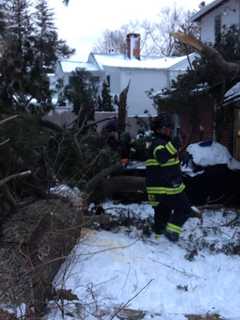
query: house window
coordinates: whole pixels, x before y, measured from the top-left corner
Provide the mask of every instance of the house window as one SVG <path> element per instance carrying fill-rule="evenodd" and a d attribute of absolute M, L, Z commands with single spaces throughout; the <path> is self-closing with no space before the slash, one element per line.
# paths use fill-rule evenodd
<path fill-rule="evenodd" d="M 219 43 L 221 39 L 221 33 L 222 17 L 220 13 L 219 15 L 215 16 L 215 23 L 214 21 L 215 25 L 214 24 L 215 31 L 215 43 Z"/>

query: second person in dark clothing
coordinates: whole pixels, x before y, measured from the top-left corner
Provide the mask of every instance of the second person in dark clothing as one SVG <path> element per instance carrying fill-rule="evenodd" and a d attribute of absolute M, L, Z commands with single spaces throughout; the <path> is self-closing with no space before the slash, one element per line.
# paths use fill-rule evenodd
<path fill-rule="evenodd" d="M 147 150 L 146 171 L 146 186 L 149 202 L 154 208 L 154 221 L 155 233 L 158 235 L 164 233 L 167 238 L 172 241 L 177 241 L 181 232 L 181 228 L 189 216 L 190 212 L 190 203 L 184 191 L 185 187 L 182 179 L 177 147 L 171 139 L 172 131 L 172 122 L 170 117 L 167 113 L 163 113 L 153 119 L 151 124 L 151 128 L 154 134 L 152 140 L 149 145 Z"/>

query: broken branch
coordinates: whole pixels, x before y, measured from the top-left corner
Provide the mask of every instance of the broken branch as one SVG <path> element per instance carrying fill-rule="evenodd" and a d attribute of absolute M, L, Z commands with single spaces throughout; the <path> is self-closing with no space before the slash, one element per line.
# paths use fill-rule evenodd
<path fill-rule="evenodd" d="M 7 118 L 0 121 L 0 125 L 5 124 L 5 123 L 15 119 L 19 117 L 19 115 L 15 115 L 11 116 Z"/>
<path fill-rule="evenodd" d="M 26 171 L 15 174 L 8 176 L 0 180 L 0 187 L 1 187 L 8 182 L 13 179 L 17 179 L 15 178 L 26 176 L 31 174 L 32 173 L 29 169 L 28 171 Z"/>
<path fill-rule="evenodd" d="M 6 144 L 11 140 L 9 138 L 5 140 L 0 143 L 0 147 Z"/>

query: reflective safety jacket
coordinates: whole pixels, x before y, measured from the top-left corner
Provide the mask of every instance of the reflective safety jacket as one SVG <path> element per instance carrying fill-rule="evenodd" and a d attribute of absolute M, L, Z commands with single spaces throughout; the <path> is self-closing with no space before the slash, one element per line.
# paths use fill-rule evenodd
<path fill-rule="evenodd" d="M 180 193 L 185 189 L 185 185 L 183 184 L 182 179 L 180 167 L 180 162 L 178 158 L 177 150 L 173 143 L 166 136 L 160 135 L 156 135 L 153 139 L 149 146 L 147 151 L 146 170 L 146 186 L 149 202 L 153 206 L 158 205 L 158 202 L 161 201 L 162 195 L 174 195 Z"/>

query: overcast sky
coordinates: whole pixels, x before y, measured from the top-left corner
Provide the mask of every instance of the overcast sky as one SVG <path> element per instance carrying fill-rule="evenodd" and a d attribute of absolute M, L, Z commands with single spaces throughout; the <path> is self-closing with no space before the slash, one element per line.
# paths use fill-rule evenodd
<path fill-rule="evenodd" d="M 197 10 L 201 0 L 184 0 L 180 1 L 172 0 L 121 0 L 117 1 L 113 0 L 71 0 L 67 7 L 62 4 L 62 0 L 49 0 L 49 7 L 53 8 L 55 13 L 56 24 L 60 38 L 66 40 L 68 45 L 77 50 L 76 54 L 72 59 L 77 60 L 86 61 L 88 54 L 94 46 L 97 40 L 106 29 L 115 30 L 117 29 L 122 25 L 127 23 L 131 20 L 139 20 L 140 21 L 145 19 L 152 20 L 156 19 L 162 7 L 171 6 L 175 3 L 184 5 L 184 9 Z M 210 0 L 206 1 L 206 3 L 213 2 Z"/>

